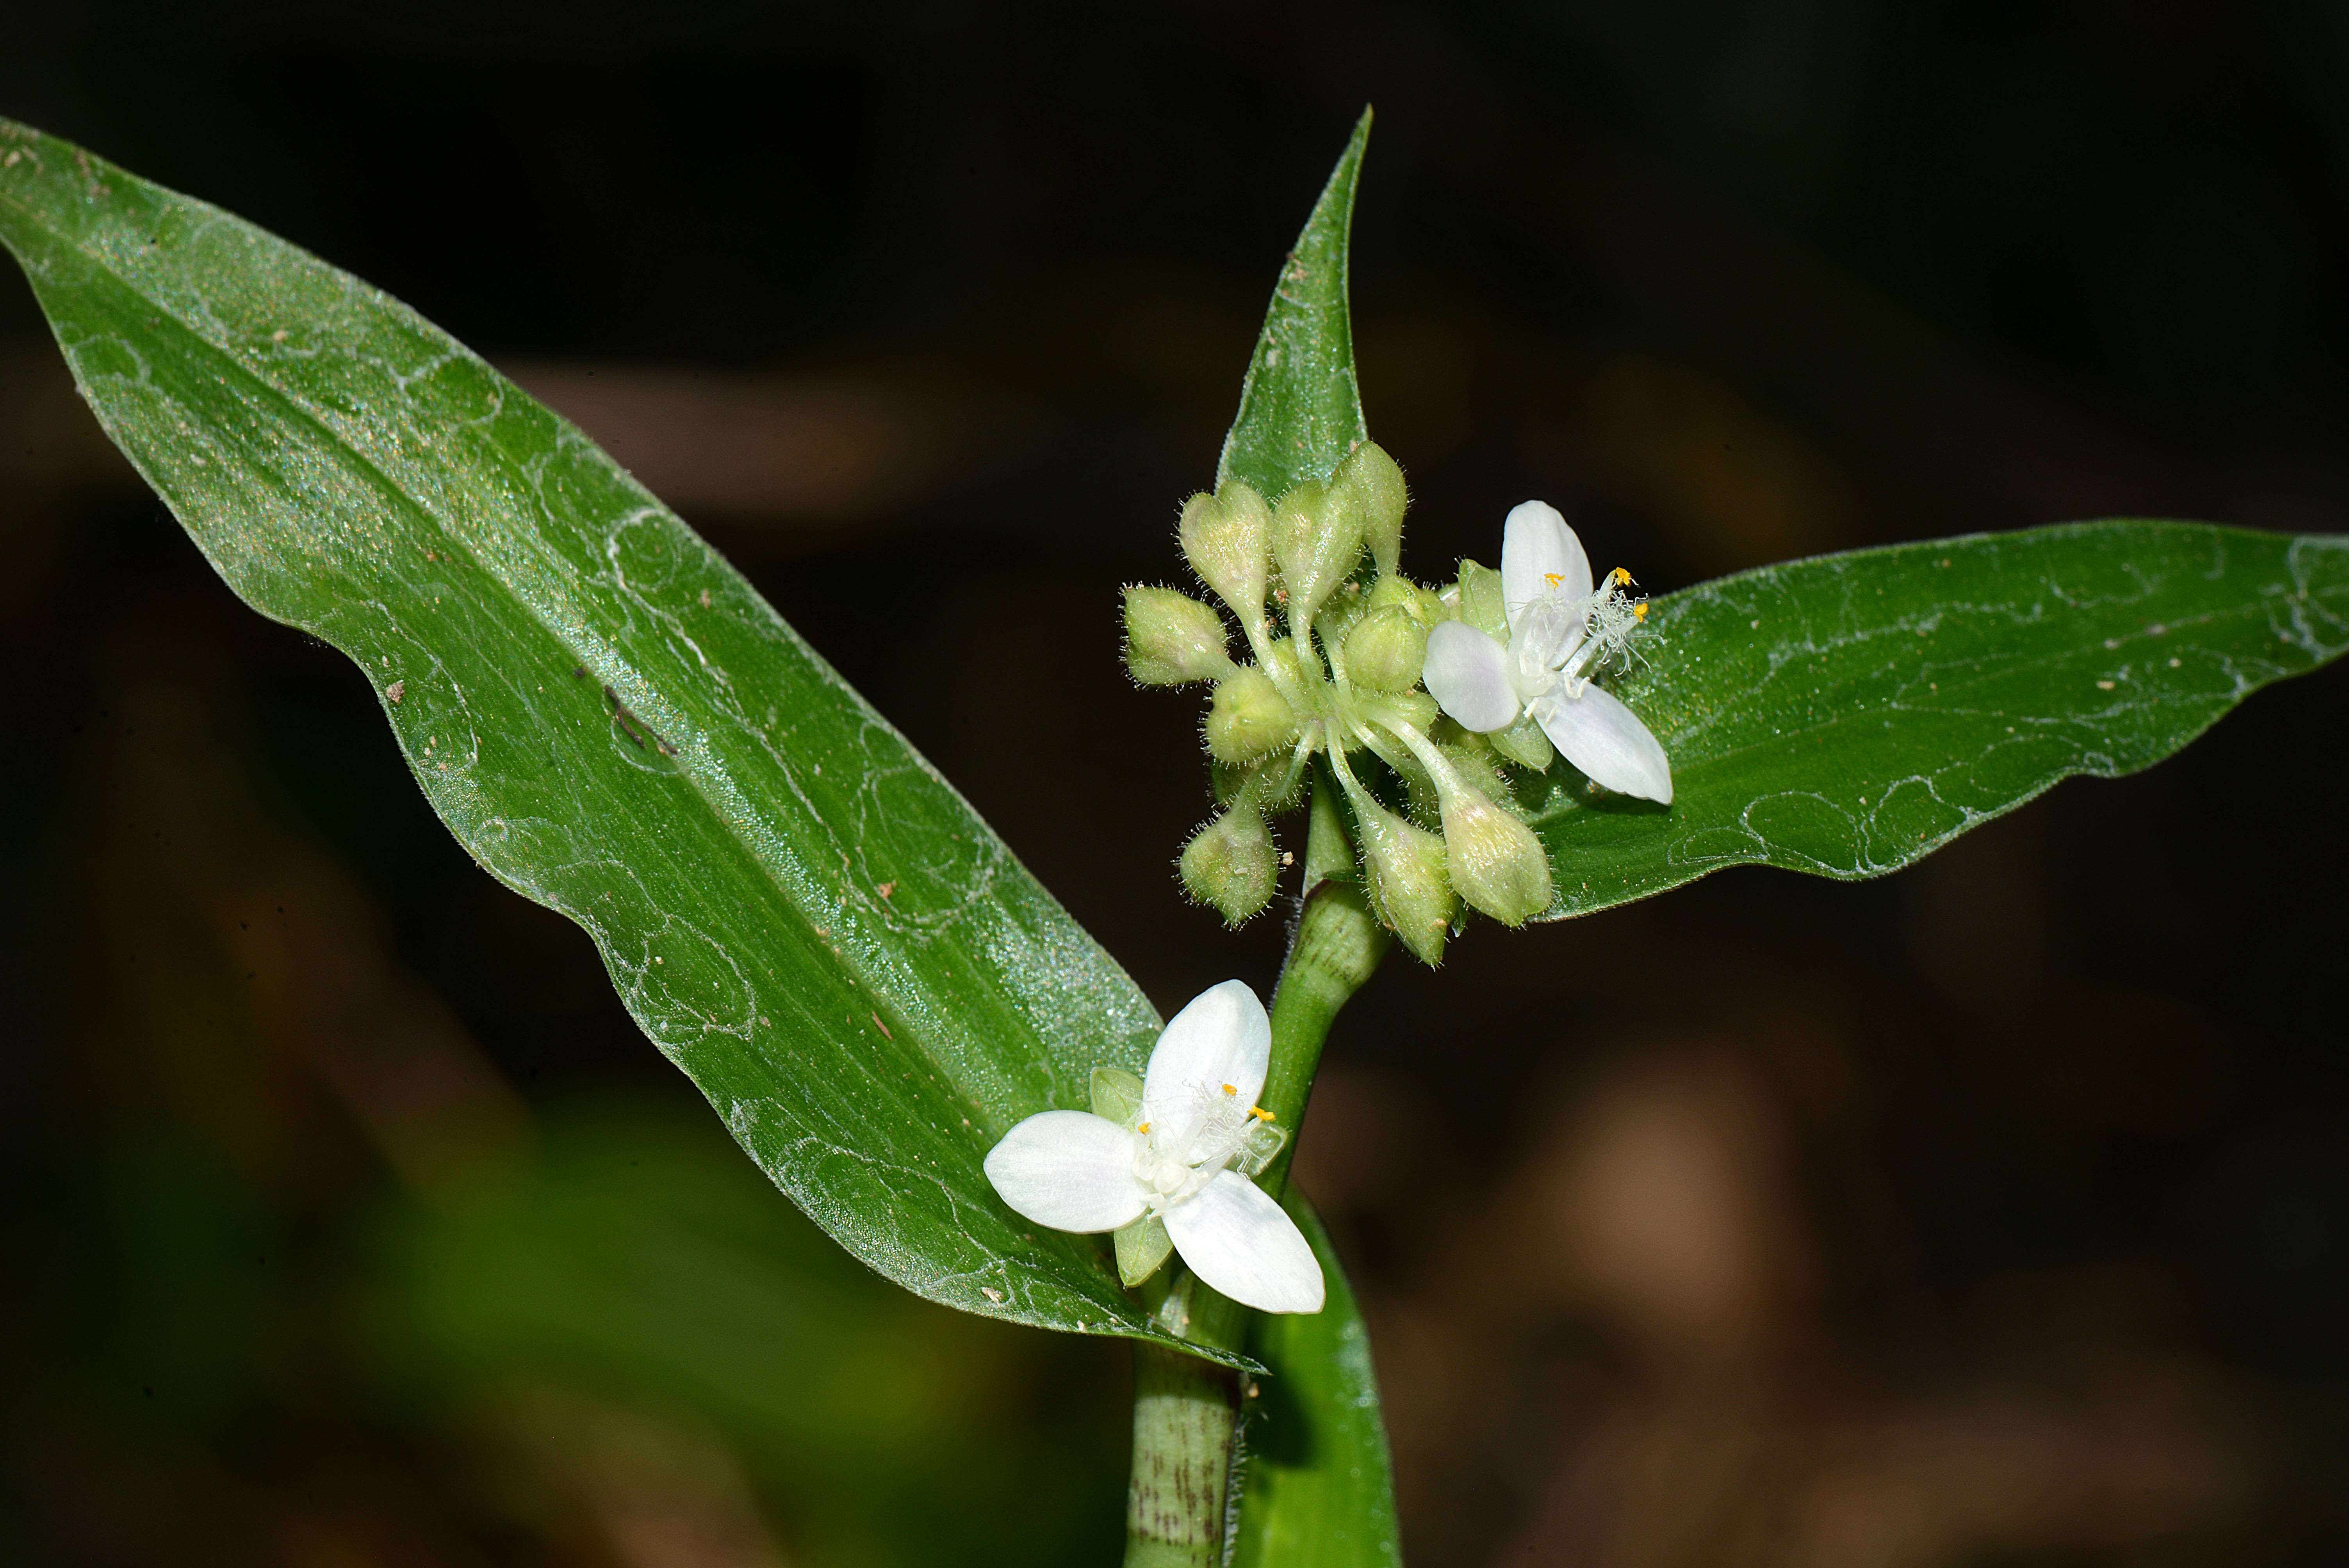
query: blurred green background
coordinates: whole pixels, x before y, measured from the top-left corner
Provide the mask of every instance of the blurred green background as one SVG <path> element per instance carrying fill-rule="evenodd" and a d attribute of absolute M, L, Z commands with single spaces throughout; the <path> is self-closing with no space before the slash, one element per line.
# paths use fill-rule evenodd
<path fill-rule="evenodd" d="M 1164 1006 L 1232 973 L 1269 986 L 1280 921 L 1231 937 L 1178 899 L 1168 864 L 1208 802 L 1187 698 L 1130 689 L 1117 663 L 1117 584 L 1176 579 L 1174 506 L 1207 480 L 1272 273 L 1362 101 L 1378 107 L 1356 237 L 1357 338 L 1371 426 L 1414 481 L 1405 559 L 1427 577 L 1495 551 L 1506 507 L 1541 495 L 1653 592 L 1790 554 L 2119 512 L 2342 531 L 2349 507 L 2349 19 L 2318 0 L 1383 5 L 421 6 L 91 3 L 6 15 L 0 108 L 257 221 L 401 295 L 579 422 L 712 539 L 956 781 Z M 95 430 L 21 286 L 0 281 L 0 632 L 11 691 L 0 746 L 5 1050 L 0 1050 L 0 1557 L 34 1563 L 706 1565 L 1106 1563 L 1118 1548 L 1125 1442 L 1122 1351 L 934 1310 L 866 1274 L 777 1197 L 619 1009 L 584 936 L 473 869 L 430 816 L 340 655 L 244 612 Z M 2344 1084 L 2344 671 L 2263 693 L 2181 758 L 2129 781 L 2071 783 L 1904 875 L 1851 887 L 1748 870 L 1566 927 L 1471 933 L 1439 975 L 1394 961 L 1334 1036 L 1298 1165 L 1361 1285 L 1389 1399 L 1409 1558 L 1418 1564 L 2295 1564 L 2349 1553 L 2349 1084 Z"/>

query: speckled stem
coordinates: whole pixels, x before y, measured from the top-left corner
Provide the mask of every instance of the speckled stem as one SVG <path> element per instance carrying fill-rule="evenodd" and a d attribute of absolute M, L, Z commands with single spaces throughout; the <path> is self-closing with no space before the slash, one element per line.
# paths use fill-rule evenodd
<path fill-rule="evenodd" d="M 1216 1568 L 1224 1562 L 1226 1535 L 1238 1494 L 1232 1458 L 1241 1378 L 1229 1369 L 1161 1346 L 1141 1343 L 1136 1346 L 1133 1436 L 1125 1568 Z M 1257 1180 L 1276 1198 L 1283 1191 L 1321 1047 L 1338 1011 L 1374 971 L 1391 941 L 1350 882 L 1354 861 L 1327 773 L 1316 778 L 1302 908 L 1271 1009 L 1272 1040 L 1269 1072 L 1260 1101 L 1291 1134 L 1280 1154 Z M 1161 1319 L 1193 1342 L 1235 1350 L 1245 1346 L 1250 1313 L 1189 1277 L 1166 1287 L 1154 1306 Z"/>
<path fill-rule="evenodd" d="M 1134 1362 L 1133 1454 L 1130 1477 L 1126 1568 L 1218 1568 L 1223 1561 L 1237 1389 L 1236 1373 L 1190 1356 L 1147 1343 L 1137 1343 Z"/>

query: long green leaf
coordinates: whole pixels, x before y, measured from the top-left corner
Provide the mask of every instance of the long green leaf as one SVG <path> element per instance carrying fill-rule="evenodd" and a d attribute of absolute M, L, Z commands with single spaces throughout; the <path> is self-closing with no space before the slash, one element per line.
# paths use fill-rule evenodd
<path fill-rule="evenodd" d="M 1367 437 L 1351 350 L 1349 284 L 1349 253 L 1353 204 L 1372 116 L 1366 108 L 1285 263 L 1244 379 L 1239 407 L 1222 450 L 1216 483 L 1237 478 L 1268 499 L 1277 499 L 1302 479 L 1324 479 Z"/>
<path fill-rule="evenodd" d="M 1391 1462 L 1365 1324 L 1319 1219 L 1293 1185 L 1283 1199 L 1321 1262 L 1330 1294 L 1321 1314 L 1300 1316 L 1258 1315 L 1249 1346 L 1271 1373 L 1247 1420 L 1243 1439 L 1247 1465 L 1235 1562 L 1241 1568 L 1393 1568 L 1402 1562 Z"/>
<path fill-rule="evenodd" d="M 1140 991 L 1041 889 L 960 797 L 704 542 L 570 426 L 399 302 L 224 211 L 150 184 L 68 144 L 0 120 L 0 239 L 23 265 L 90 407 L 230 585 L 260 612 L 322 636 L 360 664 L 431 804 L 470 851 L 500 880 L 587 929 L 633 1016 L 702 1091 L 774 1181 L 854 1254 L 904 1286 L 952 1306 L 1056 1328 L 1161 1338 L 1125 1296 L 1099 1243 L 1025 1225 L 997 1199 L 980 1171 L 983 1153 L 1019 1117 L 1050 1107 L 1083 1107 L 1095 1065 L 1142 1066 L 1159 1020 Z"/>
<path fill-rule="evenodd" d="M 1559 895 L 1552 918 L 1580 914 L 1663 891 L 1724 866 L 1758 862 L 1850 880 L 1891 872 L 2075 773 L 2112 777 L 2144 769 L 2184 746 L 2261 685 L 2315 668 L 2349 649 L 2349 536 L 2292 536 L 2173 521 L 2109 521 L 1897 546 L 1769 566 L 1656 599 L 1640 667 L 1614 688 L 1660 737 L 1671 758 L 1676 799 L 1669 810 L 1620 797 L 1594 797 L 1562 763 L 1519 792 L 1550 853 Z"/>

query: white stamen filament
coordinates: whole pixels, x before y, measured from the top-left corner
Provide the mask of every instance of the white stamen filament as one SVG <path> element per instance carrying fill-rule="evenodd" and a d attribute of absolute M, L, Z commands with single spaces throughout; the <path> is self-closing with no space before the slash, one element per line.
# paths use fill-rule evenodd
<path fill-rule="evenodd" d="M 1159 1212 L 1195 1195 L 1241 1153 L 1257 1119 L 1271 1120 L 1269 1115 L 1238 1106 L 1237 1086 L 1220 1085 L 1220 1093 L 1195 1088 L 1192 1109 L 1197 1115 L 1174 1118 L 1172 1128 L 1162 1114 L 1156 1132 L 1147 1121 L 1136 1127 L 1133 1170 L 1135 1179 L 1152 1191 L 1151 1212 Z"/>

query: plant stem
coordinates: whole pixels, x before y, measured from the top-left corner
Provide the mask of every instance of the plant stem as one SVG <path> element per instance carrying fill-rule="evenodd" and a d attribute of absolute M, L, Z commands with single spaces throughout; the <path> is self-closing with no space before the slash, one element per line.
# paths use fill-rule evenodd
<path fill-rule="evenodd" d="M 1272 1042 L 1269 1069 L 1260 1102 L 1289 1133 L 1288 1140 L 1257 1180 L 1262 1188 L 1277 1199 L 1283 1193 L 1323 1046 L 1339 1010 L 1371 975 L 1392 939 L 1369 911 L 1361 889 L 1347 883 L 1325 881 L 1308 894 L 1271 1008 Z"/>
<path fill-rule="evenodd" d="M 1134 1352 L 1133 1452 L 1130 1480 L 1125 1568 L 1217 1568 L 1223 1563 L 1233 1439 L 1237 1401 L 1237 1373 L 1202 1359 L 1142 1341 Z"/>
<path fill-rule="evenodd" d="M 1237 1492 L 1231 1460 L 1242 1379 L 1227 1367 L 1144 1342 L 1135 1348 L 1133 1440 L 1125 1568 L 1218 1568 L 1225 1560 L 1226 1534 Z M 1257 1181 L 1276 1199 L 1282 1193 L 1323 1044 L 1339 1010 L 1371 975 L 1392 941 L 1350 882 L 1354 862 L 1330 779 L 1317 769 L 1307 855 L 1306 892 L 1271 1009 L 1272 1041 L 1269 1070 L 1260 1102 L 1289 1133 L 1288 1141 Z M 1236 1351 L 1244 1346 L 1251 1313 L 1187 1275 L 1166 1290 L 1156 1311 L 1162 1324 L 1194 1343 Z"/>

